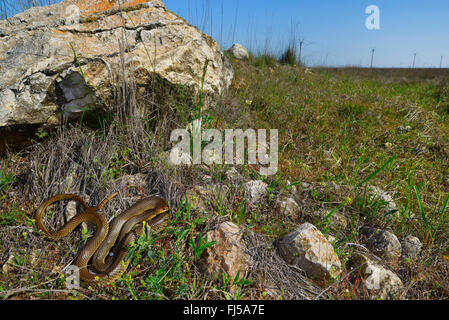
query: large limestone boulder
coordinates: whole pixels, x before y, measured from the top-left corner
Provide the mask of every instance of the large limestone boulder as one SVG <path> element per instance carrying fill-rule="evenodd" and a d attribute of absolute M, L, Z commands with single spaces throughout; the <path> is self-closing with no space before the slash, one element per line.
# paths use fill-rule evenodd
<path fill-rule="evenodd" d="M 29 126 L 56 125 L 60 123 L 60 113 L 73 118 L 92 108 L 111 108 L 114 97 L 114 84 L 120 83 L 123 65 L 127 77 L 133 70 L 133 76 L 138 87 L 146 87 L 155 73 L 170 84 L 186 86 L 198 93 L 205 63 L 209 60 L 204 86 L 205 94 L 218 95 L 230 85 L 233 75 L 232 67 L 215 40 L 167 9 L 160 0 L 66 0 L 52 6 L 32 8 L 7 20 L 0 21 L 0 129 L 5 128 Z"/>

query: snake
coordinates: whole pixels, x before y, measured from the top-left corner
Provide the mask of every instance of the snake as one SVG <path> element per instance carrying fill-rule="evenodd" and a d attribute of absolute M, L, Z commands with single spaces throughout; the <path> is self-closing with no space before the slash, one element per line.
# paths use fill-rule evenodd
<path fill-rule="evenodd" d="M 103 206 L 120 192 L 116 192 L 105 199 L 96 207 L 90 207 L 80 196 L 73 194 L 58 194 L 44 201 L 37 209 L 34 216 L 37 227 L 50 239 L 56 239 L 64 237 L 71 233 L 77 226 L 84 222 L 94 223 L 96 229 L 95 233 L 80 251 L 73 264 L 79 268 L 79 276 L 81 281 L 87 283 L 103 282 L 108 283 L 115 281 L 125 272 L 130 262 L 125 260 L 128 246 L 140 236 L 142 229 L 140 225 L 144 222 L 152 228 L 165 222 L 168 217 L 169 207 L 167 202 L 159 196 L 151 196 L 140 200 L 123 212 L 115 217 L 109 224 L 105 217 L 98 212 Z M 54 203 L 63 200 L 71 200 L 80 203 L 84 210 L 76 215 L 58 230 L 51 231 L 43 224 L 43 216 L 47 208 Z M 92 265 L 88 264 L 92 258 Z M 131 186 L 127 186 L 121 191 Z"/>

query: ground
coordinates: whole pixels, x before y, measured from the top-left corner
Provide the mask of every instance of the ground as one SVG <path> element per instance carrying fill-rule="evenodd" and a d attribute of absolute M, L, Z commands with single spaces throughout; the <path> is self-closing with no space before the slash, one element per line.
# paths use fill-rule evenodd
<path fill-rule="evenodd" d="M 246 209 L 242 187 L 231 185 L 226 205 L 215 204 L 215 208 L 200 211 L 182 200 L 186 191 L 201 183 L 206 174 L 216 184 L 229 184 L 225 177 L 228 166 L 194 166 L 190 168 L 169 168 L 162 155 L 171 147 L 168 141 L 171 129 L 183 128 L 199 114 L 199 108 L 183 98 L 182 91 L 173 90 L 158 101 L 158 107 L 140 121 L 119 121 L 113 117 L 103 117 L 107 126 L 99 128 L 86 122 L 58 132 L 39 132 L 35 142 L 20 150 L 12 150 L 2 157 L 0 176 L 0 265 L 8 262 L 9 270 L 0 274 L 0 291 L 6 299 L 50 298 L 55 299 L 228 299 L 295 299 L 318 296 L 323 299 L 367 299 L 366 294 L 358 289 L 356 280 L 343 277 L 322 287 L 308 283 L 292 270 L 283 269 L 277 292 L 267 293 L 260 267 L 239 279 L 210 280 L 198 270 L 198 261 L 207 245 L 201 236 L 221 221 L 230 220 L 248 232 L 247 242 L 265 250 L 254 255 L 264 261 L 278 261 L 272 243 L 304 222 L 314 223 L 324 234 L 336 237 L 334 247 L 345 269 L 351 252 L 349 243 L 356 242 L 359 228 L 365 225 L 390 230 L 400 239 L 410 235 L 417 237 L 425 246 L 417 261 L 402 261 L 390 266 L 400 277 L 404 285 L 401 299 L 447 299 L 449 284 L 445 278 L 449 248 L 447 211 L 449 178 L 448 166 L 449 128 L 449 71 L 445 69 L 412 69 L 308 68 L 280 63 L 269 57 L 251 55 L 248 62 L 229 57 L 235 70 L 235 77 L 230 89 L 207 109 L 200 109 L 205 128 L 279 129 L 279 169 L 277 175 L 265 177 L 259 175 L 257 166 L 244 165 L 237 168 L 246 181 L 261 179 L 269 185 L 267 198 L 256 208 Z M 38 204 L 46 198 L 62 191 L 73 191 L 89 197 L 90 203 L 96 203 L 122 186 L 124 177 L 142 174 L 148 194 L 157 191 L 167 197 L 171 205 L 172 223 L 160 234 L 148 232 L 130 247 L 131 266 L 117 283 L 106 287 L 84 287 L 75 292 L 67 290 L 61 270 L 70 263 L 93 230 L 79 231 L 59 241 L 46 240 L 36 229 L 33 214 Z M 286 191 L 299 203 L 299 215 L 290 217 L 281 216 L 275 209 L 276 198 Z M 388 191 L 397 207 L 395 212 L 386 211 L 387 202 L 367 196 L 369 185 Z M 135 198 L 129 194 L 112 203 L 106 213 L 110 218 L 117 210 L 126 208 Z M 151 92 L 143 92 L 136 100 L 139 108 L 152 99 Z M 313 214 L 322 210 L 345 218 L 345 224 L 331 218 L 335 215 Z M 55 226 L 64 222 L 54 214 L 47 221 Z"/>

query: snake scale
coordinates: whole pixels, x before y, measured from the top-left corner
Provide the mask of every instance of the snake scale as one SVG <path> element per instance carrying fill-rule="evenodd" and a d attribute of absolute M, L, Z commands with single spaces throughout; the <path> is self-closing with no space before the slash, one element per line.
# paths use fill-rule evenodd
<path fill-rule="evenodd" d="M 129 244 L 137 239 L 143 229 L 139 225 L 145 221 L 149 226 L 154 227 L 163 223 L 167 220 L 169 207 L 167 203 L 163 198 L 156 196 L 147 197 L 140 200 L 132 206 L 114 218 L 109 225 L 105 217 L 98 212 L 103 206 L 120 192 L 116 192 L 104 200 L 96 207 L 89 207 L 82 198 L 74 194 L 59 194 L 48 199 L 41 204 L 36 211 L 35 216 L 36 226 L 49 238 L 54 239 L 61 238 L 69 234 L 79 225 L 84 222 L 93 223 L 96 227 L 95 234 L 80 251 L 74 262 L 79 269 L 80 280 L 86 283 L 103 282 L 107 283 L 116 281 L 127 268 L 130 261 L 124 261 L 127 254 L 127 248 Z M 44 224 L 42 219 L 46 209 L 54 203 L 63 200 L 70 200 L 80 203 L 84 210 L 76 215 L 58 230 L 50 231 Z M 126 186 L 122 191 L 131 186 Z M 92 264 L 88 263 L 92 258 Z"/>

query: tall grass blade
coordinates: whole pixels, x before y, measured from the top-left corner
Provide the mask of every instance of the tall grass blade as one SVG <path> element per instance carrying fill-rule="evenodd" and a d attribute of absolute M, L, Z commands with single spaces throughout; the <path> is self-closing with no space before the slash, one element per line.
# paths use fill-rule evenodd
<path fill-rule="evenodd" d="M 356 186 L 356 188 L 358 188 L 360 187 L 368 181 L 375 177 L 378 174 L 386 167 L 396 159 L 397 155 L 395 153 L 387 162 L 378 169 L 369 175 L 369 176 Z"/>

